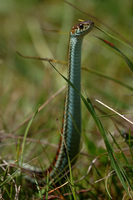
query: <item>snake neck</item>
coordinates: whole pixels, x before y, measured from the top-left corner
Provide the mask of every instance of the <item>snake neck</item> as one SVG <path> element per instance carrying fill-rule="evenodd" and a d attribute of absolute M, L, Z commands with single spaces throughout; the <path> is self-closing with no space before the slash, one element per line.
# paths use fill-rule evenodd
<path fill-rule="evenodd" d="M 73 36 L 70 37 L 69 48 L 68 67 L 68 78 L 72 84 L 76 87 L 79 92 L 80 92 L 81 84 L 81 48 L 83 39 L 82 38 L 72 37 Z M 69 84 L 68 86 L 68 97 L 71 96 L 71 92 L 70 94 L 71 88 L 74 93 L 74 94 L 78 94 Z M 79 95 L 78 96 L 79 98 Z"/>
<path fill-rule="evenodd" d="M 79 151 L 80 138 L 81 130 L 81 102 L 80 97 L 76 90 L 69 85 L 68 86 L 65 108 L 65 117 L 64 122 L 65 120 L 64 127 L 64 135 L 66 139 L 67 150 L 68 150 L 70 158 L 73 158 Z M 82 38 L 72 37 L 70 37 L 69 50 L 69 55 L 68 62 L 69 60 L 68 67 L 68 78 L 70 82 L 74 85 L 79 92 L 81 91 L 81 54 Z M 69 150 L 71 146 L 72 147 L 71 150 Z"/>

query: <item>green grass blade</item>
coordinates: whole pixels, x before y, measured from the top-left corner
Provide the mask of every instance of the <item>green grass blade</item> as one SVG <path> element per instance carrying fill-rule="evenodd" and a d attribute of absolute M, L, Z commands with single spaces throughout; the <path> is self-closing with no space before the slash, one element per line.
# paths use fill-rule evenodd
<path fill-rule="evenodd" d="M 72 189 L 73 199 L 76 200 L 77 199 L 76 196 L 75 188 L 73 178 L 72 170 L 71 165 L 71 163 L 67 150 L 66 153 L 67 151 L 68 163 L 70 175 L 71 191 Z"/>
<path fill-rule="evenodd" d="M 133 64 L 127 56 L 122 52 L 113 44 L 110 42 L 100 37 L 96 36 L 94 36 L 103 42 L 108 46 L 112 48 L 119 53 L 120 53 L 123 58 L 132 72 L 133 72 Z"/>
<path fill-rule="evenodd" d="M 35 117 L 38 111 L 39 106 L 38 106 L 35 112 L 35 113 L 31 119 L 28 124 L 25 132 L 23 141 L 22 145 L 22 149 L 20 159 L 20 167 L 22 167 L 23 161 L 24 152 L 26 140 L 27 135 L 31 125 L 32 124 Z"/>
<path fill-rule="evenodd" d="M 127 193 L 129 193 L 128 187 L 132 190 L 133 188 L 127 175 L 125 171 L 122 166 L 121 166 L 119 162 L 116 154 L 114 153 L 108 138 L 107 135 L 107 134 L 101 122 L 97 116 L 97 115 L 91 102 L 88 98 L 87 101 L 82 95 L 69 80 L 60 73 L 54 66 L 51 62 L 49 62 L 50 64 L 60 76 L 62 76 L 63 79 L 78 92 L 83 102 L 88 110 L 92 116 L 96 124 L 98 129 L 102 136 L 104 140 L 105 145 L 108 152 L 108 154 L 110 158 L 111 163 L 120 181 Z"/>
<path fill-rule="evenodd" d="M 94 27 L 96 28 L 102 32 L 106 35 L 120 42 L 129 48 L 133 50 L 133 48 L 128 42 L 128 44 L 122 40 L 107 32 L 96 26 Z"/>
<path fill-rule="evenodd" d="M 84 70 L 88 72 L 96 75 L 103 78 L 110 80 L 119 84 L 122 86 L 123 86 L 128 89 L 132 91 L 133 91 L 133 87 L 130 86 L 112 77 L 111 77 L 99 72 L 99 71 L 88 68 L 82 67 L 82 70 Z"/>
<path fill-rule="evenodd" d="M 115 139 L 115 137 L 110 133 L 109 133 L 112 138 L 114 143 L 120 151 L 121 154 L 126 163 L 129 164 L 127 159 L 121 148 Z"/>
<path fill-rule="evenodd" d="M 46 189 L 45 193 L 46 191 L 45 198 L 47 200 L 48 199 L 48 195 L 49 187 L 49 170 L 46 177 Z"/>
<path fill-rule="evenodd" d="M 4 181 L 0 184 L 0 188 L 1 187 L 12 180 L 19 172 L 20 174 L 20 170 L 19 169 L 17 170 L 10 176 Z"/>
<path fill-rule="evenodd" d="M 35 174 L 33 174 L 36 186 L 37 187 L 38 195 L 40 199 L 43 199 L 39 185 L 36 179 L 36 178 Z"/>
<path fill-rule="evenodd" d="M 69 171 L 70 175 L 70 185 L 73 196 L 73 199 L 76 200 L 77 199 L 76 196 L 75 187 L 73 177 L 71 163 L 71 161 L 69 157 L 69 153 L 68 153 L 66 144 L 63 135 L 62 137 L 66 150 L 68 162 Z M 71 115 L 72 120 L 75 127 L 78 133 L 80 134 L 78 128 L 77 128 L 73 118 L 72 117 Z"/>

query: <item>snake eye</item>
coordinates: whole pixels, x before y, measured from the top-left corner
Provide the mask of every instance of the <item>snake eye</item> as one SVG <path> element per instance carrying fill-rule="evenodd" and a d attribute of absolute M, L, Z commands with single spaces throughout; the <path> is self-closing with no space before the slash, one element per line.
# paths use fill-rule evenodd
<path fill-rule="evenodd" d="M 83 29 L 83 24 L 79 24 L 79 28 L 82 29 Z"/>

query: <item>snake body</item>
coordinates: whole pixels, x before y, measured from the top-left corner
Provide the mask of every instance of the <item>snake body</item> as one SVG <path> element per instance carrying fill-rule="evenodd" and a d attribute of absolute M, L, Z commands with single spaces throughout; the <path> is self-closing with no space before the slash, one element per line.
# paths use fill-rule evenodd
<path fill-rule="evenodd" d="M 64 169 L 68 164 L 68 155 L 70 160 L 74 160 L 79 151 L 81 132 L 81 102 L 80 97 L 76 90 L 69 84 L 68 85 L 66 96 L 63 122 L 62 129 L 62 135 L 58 151 L 55 159 L 53 165 L 48 169 L 50 177 L 52 178 L 60 172 L 62 172 Z M 79 92 L 80 92 L 81 88 L 81 49 L 82 43 L 84 36 L 90 32 L 94 26 L 94 22 L 87 20 L 89 21 L 83 21 L 81 22 L 77 25 L 72 28 L 70 34 L 69 46 L 68 61 L 68 78 L 70 82 L 74 85 Z M 40 171 L 31 170 L 34 174 L 41 176 L 39 175 L 45 174 L 44 173 Z"/>

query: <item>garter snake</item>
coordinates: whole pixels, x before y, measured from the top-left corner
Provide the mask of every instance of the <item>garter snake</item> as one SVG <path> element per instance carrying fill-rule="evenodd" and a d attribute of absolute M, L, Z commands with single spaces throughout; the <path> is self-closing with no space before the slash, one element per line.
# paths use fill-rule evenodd
<path fill-rule="evenodd" d="M 58 150 L 55 159 L 53 163 L 46 172 L 50 171 L 49 172 L 50 178 L 54 178 L 56 175 L 64 170 L 68 164 L 68 155 L 71 162 L 72 160 L 74 161 L 79 152 L 81 133 L 81 100 L 79 95 L 75 89 L 71 86 L 68 84 L 65 101 L 64 115 L 63 120 L 61 134 L 62 132 L 62 137 L 61 137 Z M 69 46 L 68 59 L 68 78 L 70 82 L 74 85 L 79 92 L 81 91 L 81 49 L 84 36 L 88 34 L 93 28 L 94 27 L 94 23 L 92 21 L 88 20 L 87 21 L 83 21 L 73 27 L 70 32 Z M 44 180 L 45 178 L 45 172 L 42 172 L 42 170 L 36 170 L 32 168 L 31 169 L 28 165 L 23 167 L 23 169 L 27 169 L 37 177 L 39 177 Z"/>

